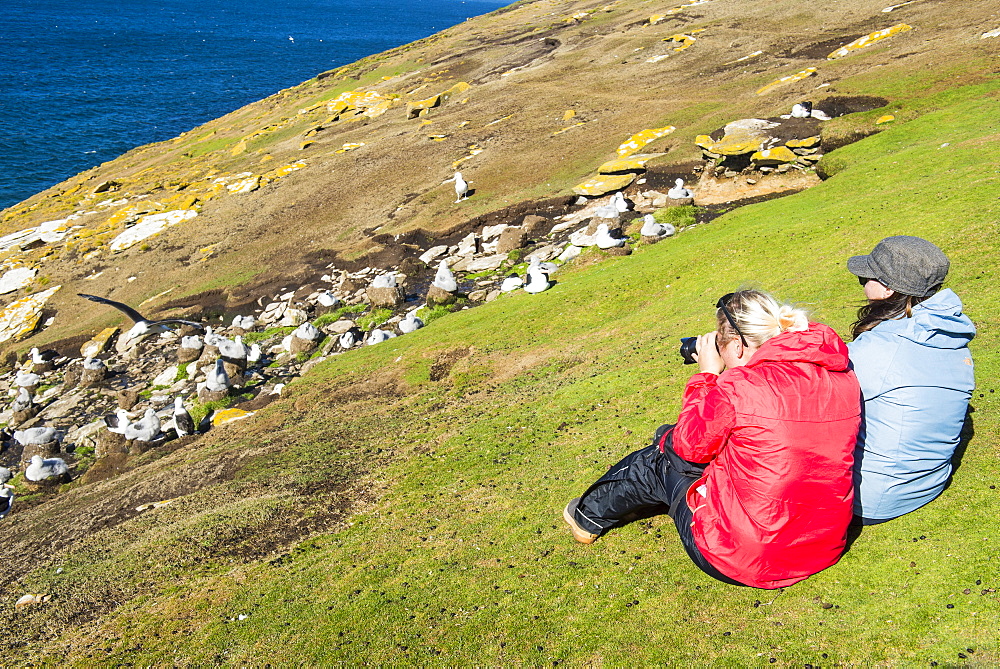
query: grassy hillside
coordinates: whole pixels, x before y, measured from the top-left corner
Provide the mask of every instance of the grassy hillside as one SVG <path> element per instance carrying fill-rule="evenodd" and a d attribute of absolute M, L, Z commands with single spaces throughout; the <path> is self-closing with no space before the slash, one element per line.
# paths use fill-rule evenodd
<path fill-rule="evenodd" d="M 218 430 L 117 479 L 61 494 L 44 514 L 18 521 L 22 535 L 54 542 L 53 555 L 19 579 L 20 592 L 53 592 L 49 606 L 6 612 L 8 662 L 293 664 L 607 664 L 844 665 L 996 665 L 999 573 L 995 532 L 999 407 L 994 385 L 1000 370 L 996 241 L 1000 212 L 999 81 L 947 86 L 931 71 L 904 82 L 861 76 L 842 85 L 859 93 L 893 95 L 894 126 L 825 157 L 831 178 L 808 192 L 739 209 L 623 259 L 592 251 L 556 275 L 558 285 L 537 297 L 519 293 L 442 319 L 413 334 L 330 360 L 288 388 L 289 394 L 250 420 Z M 896 521 L 863 530 L 839 564 L 791 588 L 773 592 L 726 586 L 703 575 L 686 559 L 668 517 L 635 523 L 586 546 L 574 544 L 560 516 L 563 506 L 624 453 L 646 444 L 655 426 L 674 419 L 689 369 L 677 356 L 678 338 L 709 330 L 716 297 L 741 285 L 759 286 L 810 308 L 844 335 L 862 296 L 844 262 L 892 233 L 921 235 L 939 244 L 953 261 L 949 281 L 977 325 L 974 430 L 952 484 L 939 501 Z M 95 519 L 82 539 L 43 525 L 81 513 L 104 518 L 110 509 L 120 510 L 105 528 Z M 131 507 L 162 498 L 178 498 L 169 506 L 138 514 Z M 841 123 L 869 124 L 882 110 Z"/>

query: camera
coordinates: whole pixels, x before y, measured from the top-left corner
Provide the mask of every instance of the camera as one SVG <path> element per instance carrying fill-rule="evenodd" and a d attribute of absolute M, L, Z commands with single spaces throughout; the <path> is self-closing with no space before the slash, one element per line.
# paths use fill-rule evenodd
<path fill-rule="evenodd" d="M 683 364 L 695 364 L 696 362 L 695 356 L 697 352 L 696 346 L 697 342 L 697 337 L 686 337 L 680 339 L 681 343 L 679 351 L 683 360 Z"/>

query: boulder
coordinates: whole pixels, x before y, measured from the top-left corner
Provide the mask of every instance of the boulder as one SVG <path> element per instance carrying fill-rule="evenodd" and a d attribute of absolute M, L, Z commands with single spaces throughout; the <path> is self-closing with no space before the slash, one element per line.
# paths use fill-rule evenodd
<path fill-rule="evenodd" d="M 37 405 L 33 405 L 21 410 L 13 411 L 11 415 L 11 426 L 18 427 L 35 417 L 39 413 L 40 409 Z"/>
<path fill-rule="evenodd" d="M 57 286 L 42 292 L 37 293 L 13 302 L 0 312 L 0 343 L 10 340 L 18 340 L 31 334 L 37 329 L 41 322 L 42 310 L 47 302 L 62 286 Z"/>
<path fill-rule="evenodd" d="M 24 445 L 21 457 L 21 465 L 22 471 L 27 468 L 33 456 L 37 455 L 45 459 L 51 458 L 57 456 L 60 451 L 58 440 L 53 440 L 43 444 L 30 444 Z"/>
<path fill-rule="evenodd" d="M 444 290 L 436 286 L 431 285 L 428 290 L 426 301 L 428 305 L 445 304 L 453 303 L 456 299 L 456 294 Z"/>
<path fill-rule="evenodd" d="M 440 245 L 432 247 L 419 256 L 420 261 L 428 265 L 433 261 L 446 253 L 448 249 L 447 245 Z"/>
<path fill-rule="evenodd" d="M 289 352 L 293 354 L 308 353 L 316 349 L 318 342 L 317 340 L 304 339 L 296 336 L 292 336 L 289 345 Z"/>
<path fill-rule="evenodd" d="M 140 394 L 140 387 L 133 387 L 120 390 L 116 395 L 118 407 L 126 411 L 130 410 L 137 404 Z"/>
<path fill-rule="evenodd" d="M 507 227 L 501 234 L 497 243 L 496 254 L 506 254 L 517 249 L 524 247 L 527 241 L 527 233 L 523 228 L 513 227 Z"/>
<path fill-rule="evenodd" d="M 776 166 L 797 161 L 798 156 L 786 146 L 779 146 L 774 148 L 756 152 L 752 154 L 751 159 L 756 166 Z"/>
<path fill-rule="evenodd" d="M 79 371 L 79 386 L 83 388 L 89 388 L 99 386 L 105 380 L 107 373 L 107 369 L 103 366 L 96 369 L 90 369 L 84 368 Z"/>
<path fill-rule="evenodd" d="M 198 392 L 198 398 L 202 403 L 213 402 L 218 402 L 226 399 L 229 395 L 229 390 L 212 391 L 205 387 L 202 387 Z"/>
<path fill-rule="evenodd" d="M 182 346 L 178 348 L 177 357 L 179 363 L 184 364 L 192 362 L 199 359 L 202 353 L 204 347 L 199 348 L 187 347 Z"/>
<path fill-rule="evenodd" d="M 379 287 L 371 286 L 367 288 L 366 293 L 367 301 L 371 303 L 374 307 L 382 307 L 393 308 L 402 303 L 404 299 L 404 293 L 401 286 L 391 286 Z"/>
<path fill-rule="evenodd" d="M 635 180 L 636 176 L 633 172 L 620 175 L 603 175 L 592 178 L 574 187 L 573 192 L 579 195 L 593 197 L 599 197 L 615 191 L 623 190 Z"/>
<path fill-rule="evenodd" d="M 634 134 L 618 147 L 616 152 L 618 156 L 623 157 L 632 155 L 653 141 L 669 134 L 675 130 L 675 127 L 667 125 L 661 128 L 647 129 Z"/>
<path fill-rule="evenodd" d="M 300 309 L 290 308 L 286 308 L 278 324 L 279 326 L 288 327 L 297 326 L 308 321 L 309 316 L 306 312 Z"/>
<path fill-rule="evenodd" d="M 543 236 L 549 232 L 553 225 L 553 221 L 545 217 L 531 214 L 532 215 L 526 215 L 522 221 L 521 226 L 525 231 L 529 238 L 536 239 Z"/>
<path fill-rule="evenodd" d="M 341 335 L 353 328 L 355 324 L 352 320 L 347 319 L 343 319 L 322 327 L 323 331 L 332 335 Z"/>
<path fill-rule="evenodd" d="M 639 172 L 645 170 L 645 163 L 666 154 L 660 153 L 653 153 L 651 154 L 637 154 L 608 161 L 599 166 L 598 171 L 599 174 L 613 174 L 627 172 Z"/>
<path fill-rule="evenodd" d="M 723 137 L 717 142 L 707 135 L 699 135 L 695 140 L 696 144 L 711 153 L 721 156 L 732 156 L 755 152 L 760 150 L 764 144 L 772 138 L 769 130 L 780 124 L 762 119 L 751 118 L 734 121 L 726 125 L 723 130 Z"/>
<path fill-rule="evenodd" d="M 10 293 L 25 287 L 33 281 L 37 273 L 37 269 L 26 267 L 16 267 L 9 270 L 0 277 L 0 294 L 5 294 Z"/>
<path fill-rule="evenodd" d="M 109 245 L 110 250 L 115 251 L 125 250 L 144 240 L 157 234 L 167 228 L 197 216 L 198 212 L 194 210 L 176 210 L 166 212 L 151 214 L 141 217 L 136 224 L 128 228 L 112 240 Z"/>
<path fill-rule="evenodd" d="M 632 254 L 632 250 L 627 242 L 623 246 L 604 249 L 603 252 L 609 255 L 616 256 L 627 256 Z"/>

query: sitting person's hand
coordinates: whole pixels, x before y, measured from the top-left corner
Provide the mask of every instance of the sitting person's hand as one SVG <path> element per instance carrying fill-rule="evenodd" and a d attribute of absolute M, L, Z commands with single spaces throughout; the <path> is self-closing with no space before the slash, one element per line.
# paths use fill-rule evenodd
<path fill-rule="evenodd" d="M 695 356 L 700 372 L 707 372 L 720 375 L 725 368 L 725 364 L 719 352 L 716 342 L 717 332 L 713 331 L 703 334 L 697 338 L 696 347 L 697 355 Z"/>

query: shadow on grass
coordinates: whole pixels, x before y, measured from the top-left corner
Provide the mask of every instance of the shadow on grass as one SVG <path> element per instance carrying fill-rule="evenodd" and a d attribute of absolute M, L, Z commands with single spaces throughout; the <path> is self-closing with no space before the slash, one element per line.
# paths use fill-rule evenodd
<path fill-rule="evenodd" d="M 975 435 L 974 421 L 972 415 L 976 410 L 971 404 L 967 409 L 960 436 L 960 440 L 951 458 L 952 468 L 951 475 L 945 485 L 942 494 L 950 487 L 961 465 L 969 444 Z M 850 550 L 853 544 L 861 535 L 865 526 L 858 523 L 852 523 L 848 530 L 847 541 L 845 553 Z"/>

